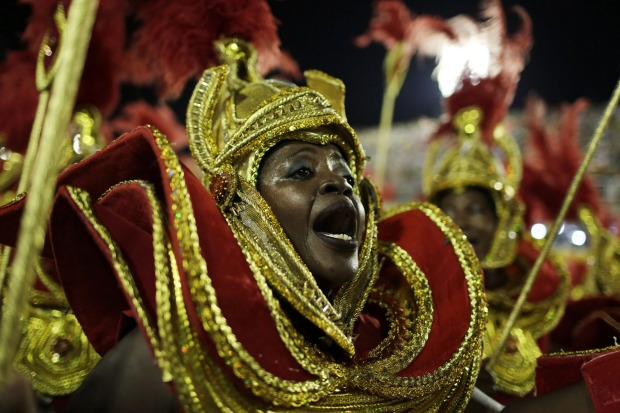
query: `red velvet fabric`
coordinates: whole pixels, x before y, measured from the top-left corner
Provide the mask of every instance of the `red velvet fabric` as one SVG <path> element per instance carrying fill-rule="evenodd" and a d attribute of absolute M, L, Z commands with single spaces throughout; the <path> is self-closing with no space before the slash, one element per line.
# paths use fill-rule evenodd
<path fill-rule="evenodd" d="M 582 373 L 597 413 L 616 413 L 620 412 L 620 374 L 620 348 L 601 355 L 586 363 L 582 367 Z"/>
<path fill-rule="evenodd" d="M 0 232 L 0 244 L 14 246 L 19 229 L 22 213 L 25 203 L 25 198 L 21 199 L 3 206 L 2 209 L 2 215 L 0 215 L 0 228 L 3 228 Z"/>
<path fill-rule="evenodd" d="M 112 258 L 106 253 L 107 249 L 94 230 L 81 214 L 76 213 L 76 207 L 66 190 L 61 188 L 57 196 L 50 222 L 55 259 L 66 296 L 83 329 L 96 351 L 103 354 L 113 347 L 117 340 L 116 336 L 122 314 L 129 306 L 115 277 L 112 265 Z"/>
<path fill-rule="evenodd" d="M 544 356 L 538 359 L 536 383 L 536 392 L 539 396 L 575 383 L 584 379 L 597 413 L 617 413 L 620 409 L 620 376 L 618 372 L 620 368 L 620 348 L 616 347 L 596 353 Z"/>
<path fill-rule="evenodd" d="M 207 263 L 207 267 L 222 312 L 238 339 L 261 366 L 283 378 L 291 380 L 306 380 L 311 378 L 288 352 L 278 333 L 249 267 L 230 229 L 220 213 L 213 199 L 200 182 L 186 174 L 186 181 L 192 200 L 200 241 L 202 253 Z M 188 305 L 189 314 L 195 325 L 201 325 L 199 316 L 192 305 Z M 203 340 L 207 340 L 207 333 L 201 328 L 197 330 Z M 186 296 L 186 302 L 189 303 L 189 285 L 184 285 Z"/>
<path fill-rule="evenodd" d="M 547 299 L 556 293 L 561 281 L 560 276 L 549 260 L 545 260 L 527 298 L 527 301 L 534 303 Z M 531 268 L 534 264 L 541 251 L 536 247 L 527 239 L 522 239 L 518 246 L 516 258 L 514 262 L 505 269 L 505 273 L 520 283 L 524 282 Z"/>
<path fill-rule="evenodd" d="M 17 242 L 17 238 L 21 222 L 22 213 L 26 202 L 26 198 L 22 198 L 18 200 L 2 206 L 2 212 L 0 215 L 0 244 L 15 247 Z M 53 256 L 49 239 L 49 233 L 47 233 L 41 254 L 43 257 L 50 258 Z"/>
<path fill-rule="evenodd" d="M 567 355 L 546 355 L 541 357 L 537 360 L 536 375 L 536 395 L 540 396 L 555 390 L 574 384 L 582 379 L 582 375 L 580 369 L 583 364 L 596 356 L 592 354 L 583 354 L 573 355 L 569 354 Z"/>
<path fill-rule="evenodd" d="M 116 276 L 107 246 L 70 197 L 66 186 L 78 187 L 88 192 L 94 203 L 93 212 L 118 245 L 126 259 L 150 315 L 155 318 L 155 290 L 150 206 L 142 189 L 135 183 L 126 183 L 106 193 L 112 186 L 124 181 L 144 180 L 153 184 L 157 196 L 168 216 L 168 230 L 178 263 L 182 263 L 181 246 L 173 227 L 170 180 L 160 150 L 148 129 L 138 128 L 82 162 L 71 167 L 59 177 L 57 195 L 50 219 L 50 239 L 60 277 L 70 303 L 92 344 L 99 353 L 104 354 L 115 344 L 124 325 L 127 313 L 133 310 L 131 302 Z M 281 339 L 243 255 L 231 231 L 207 190 L 191 173 L 185 173 L 185 180 L 191 198 L 198 231 L 200 246 L 222 312 L 236 337 L 263 368 L 284 379 L 303 381 L 311 378 L 289 353 Z M 379 226 L 379 238 L 398 244 L 410 254 L 428 278 L 435 308 L 432 329 L 427 345 L 411 366 L 400 372 L 404 376 L 416 376 L 429 373 L 448 360 L 461 343 L 470 321 L 470 305 L 463 271 L 451 247 L 437 227 L 421 211 L 410 211 L 384 221 Z M 179 267 L 188 315 L 205 347 L 239 387 L 244 387 L 217 354 L 208 333 L 204 329 L 190 294 L 189 276 Z M 356 326 L 358 337 L 356 344 L 361 351 L 368 351 L 385 336 L 385 324 L 380 314 L 369 311 L 362 315 Z M 390 266 L 381 275 L 380 284 L 403 283 L 402 276 Z M 0 208 L 0 224 L 16 216 L 23 203 Z"/>
<path fill-rule="evenodd" d="M 620 332 L 617 327 L 620 323 L 620 298 L 613 297 L 595 296 L 568 303 L 566 307 L 564 316 L 556 328 L 551 334 L 551 340 L 558 346 L 568 351 L 575 351 L 604 348 L 614 344 L 614 337 L 620 337 Z"/>
<path fill-rule="evenodd" d="M 416 376 L 429 373 L 447 361 L 456 350 L 462 341 L 470 321 L 470 305 L 463 271 L 451 246 L 447 241 L 445 236 L 430 219 L 419 210 L 414 210 L 396 216 L 379 223 L 379 238 L 385 241 L 394 242 L 407 251 L 427 277 L 432 294 L 434 310 L 432 328 L 426 346 L 410 366 L 401 372 L 401 376 Z M 398 273 L 388 268 L 379 283 L 394 283 Z"/>

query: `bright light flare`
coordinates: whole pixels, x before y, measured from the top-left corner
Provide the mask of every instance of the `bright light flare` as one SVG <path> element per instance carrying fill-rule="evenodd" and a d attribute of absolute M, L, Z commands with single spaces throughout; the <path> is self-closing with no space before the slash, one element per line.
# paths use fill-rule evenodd
<path fill-rule="evenodd" d="M 455 91 L 461 80 L 462 76 L 466 73 L 475 85 L 479 80 L 488 76 L 491 59 L 490 53 L 488 48 L 483 42 L 471 40 L 466 43 L 460 44 L 448 44 L 443 47 L 437 67 L 436 72 L 439 89 L 444 97 L 452 95 Z"/>
<path fill-rule="evenodd" d="M 541 223 L 538 223 L 533 225 L 531 229 L 531 233 L 532 237 L 539 240 L 544 238 L 545 237 L 547 233 L 547 229 L 545 225 Z"/>

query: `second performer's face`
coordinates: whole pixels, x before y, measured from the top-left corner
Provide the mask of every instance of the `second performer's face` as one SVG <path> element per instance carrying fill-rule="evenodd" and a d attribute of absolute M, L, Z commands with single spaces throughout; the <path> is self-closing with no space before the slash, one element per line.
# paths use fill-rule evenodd
<path fill-rule="evenodd" d="M 324 146 L 297 141 L 283 142 L 265 156 L 258 178 L 258 190 L 269 205 L 292 244 L 323 290 L 327 291 L 353 279 L 358 269 L 358 252 L 364 236 L 365 212 L 362 204 L 353 191 L 355 180 L 348 165 L 338 148 L 334 145 Z"/>
<path fill-rule="evenodd" d="M 480 260 L 484 259 L 490 250 L 496 230 L 497 220 L 492 198 L 484 189 L 471 187 L 461 191 L 451 190 L 440 196 L 437 204 L 461 229 L 474 248 L 477 256 Z"/>

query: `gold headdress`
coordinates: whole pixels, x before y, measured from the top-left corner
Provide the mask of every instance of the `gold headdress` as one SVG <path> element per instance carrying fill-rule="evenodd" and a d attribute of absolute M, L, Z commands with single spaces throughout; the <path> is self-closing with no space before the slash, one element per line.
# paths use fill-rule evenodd
<path fill-rule="evenodd" d="M 453 125 L 459 135 L 456 142 L 438 138 L 432 142 L 426 161 L 424 172 L 424 193 L 431 200 L 441 192 L 450 189 L 462 189 L 468 186 L 480 187 L 488 190 L 493 198 L 498 219 L 497 229 L 489 252 L 480 264 L 485 268 L 498 268 L 513 262 L 518 242 L 518 234 L 522 227 L 523 207 L 516 196 L 521 177 L 522 165 L 521 155 L 517 144 L 502 125 L 495 127 L 492 137 L 495 149 L 485 144 L 481 138 L 480 126 L 482 113 L 477 107 L 466 107 L 456 114 Z"/>
<path fill-rule="evenodd" d="M 350 354 L 354 352 L 351 335 L 352 325 L 364 301 L 374 270 L 370 259 L 375 253 L 375 224 L 372 211 L 369 216 L 358 276 L 341 289 L 332 304 L 319 288 L 314 278 L 296 252 L 266 203 L 255 188 L 261 159 L 270 148 L 284 140 L 296 140 L 323 145 L 333 143 L 340 148 L 358 182 L 362 178 L 365 156 L 353 129 L 348 125 L 344 112 L 344 86 L 341 81 L 318 71 L 304 72 L 309 87 L 300 87 L 286 82 L 262 79 L 256 69 L 256 53 L 250 44 L 236 38 L 217 42 L 224 65 L 206 70 L 196 87 L 188 108 L 187 117 L 190 147 L 194 157 L 204 173 L 203 182 L 211 192 L 234 232 L 252 268 L 257 264 L 257 257 L 271 262 L 268 281 L 294 308 L 321 329 Z"/>
<path fill-rule="evenodd" d="M 353 130 L 348 124 L 344 111 L 344 85 L 340 80 L 318 71 L 308 71 L 304 73 L 309 87 L 301 87 L 282 81 L 262 79 L 256 68 L 257 57 L 252 45 L 237 39 L 216 42 L 225 65 L 206 70 L 194 92 L 187 112 L 190 147 L 205 176 L 205 182 L 209 188 L 221 183 L 221 176 L 232 177 L 233 169 L 248 183 L 255 184 L 260 161 L 267 150 L 283 140 L 305 140 L 320 144 L 335 143 L 342 149 L 355 176 L 360 179 L 366 157 Z M 297 132 L 323 127 L 332 126 L 331 133 L 319 133 L 311 134 Z"/>

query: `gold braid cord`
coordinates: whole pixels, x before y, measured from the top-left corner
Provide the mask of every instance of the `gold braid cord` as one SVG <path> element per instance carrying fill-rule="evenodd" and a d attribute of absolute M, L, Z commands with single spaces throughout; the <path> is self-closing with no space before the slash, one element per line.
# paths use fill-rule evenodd
<path fill-rule="evenodd" d="M 165 380 L 173 382 L 185 411 L 198 412 L 318 411 L 331 412 L 353 411 L 366 412 L 461 412 L 466 405 L 477 377 L 481 351 L 481 335 L 485 321 L 484 299 L 480 284 L 480 274 L 471 248 L 460 249 L 464 241 L 462 235 L 439 210 L 423 205 L 412 205 L 407 209 L 419 209 L 446 235 L 465 271 L 471 305 L 470 323 L 461 344 L 452 357 L 437 369 L 420 377 L 402 377 L 397 374 L 415 359 L 424 346 L 429 335 L 434 309 L 431 293 L 425 274 L 405 251 L 392 243 L 372 243 L 363 251 L 362 271 L 370 270 L 369 279 L 376 280 L 379 259 L 393 261 L 407 283 L 397 291 L 366 287 L 362 289 L 369 302 L 385 310 L 389 324 L 388 336 L 361 363 L 337 362 L 300 334 L 274 294 L 280 290 L 274 285 L 279 279 L 301 269 L 303 263 L 273 253 L 240 224 L 243 219 L 252 219 L 252 223 L 261 227 L 271 225 L 273 218 L 268 209 L 239 211 L 226 216 L 249 265 L 283 343 L 302 368 L 314 378 L 303 381 L 285 380 L 264 369 L 237 338 L 223 315 L 199 244 L 197 227 L 188 191 L 178 159 L 164 136 L 153 130 L 166 168 L 170 195 L 168 208 L 175 212 L 168 216 L 151 183 L 140 181 L 131 181 L 118 184 L 138 186 L 148 198 L 152 215 L 157 308 L 156 316 L 149 315 L 120 249 L 95 216 L 88 194 L 77 188 L 69 188 L 73 200 L 96 230 L 114 258 L 115 269 L 148 336 Z M 217 350 L 217 356 L 205 348 L 188 318 L 188 305 L 196 308 L 204 329 Z M 311 320 L 315 311 L 312 297 L 301 297 L 300 313 Z M 324 332 L 333 329 L 350 331 L 327 317 L 317 323 Z M 224 369 L 229 369 L 246 386 L 245 391 L 234 385 Z M 370 212 L 369 236 L 376 240 L 375 217 Z M 188 281 L 192 299 L 183 296 L 182 277 Z M 361 306 L 346 309 L 356 318 Z M 247 197 L 253 197 L 252 191 L 242 185 Z M 173 247 L 178 242 L 181 251 Z"/>

